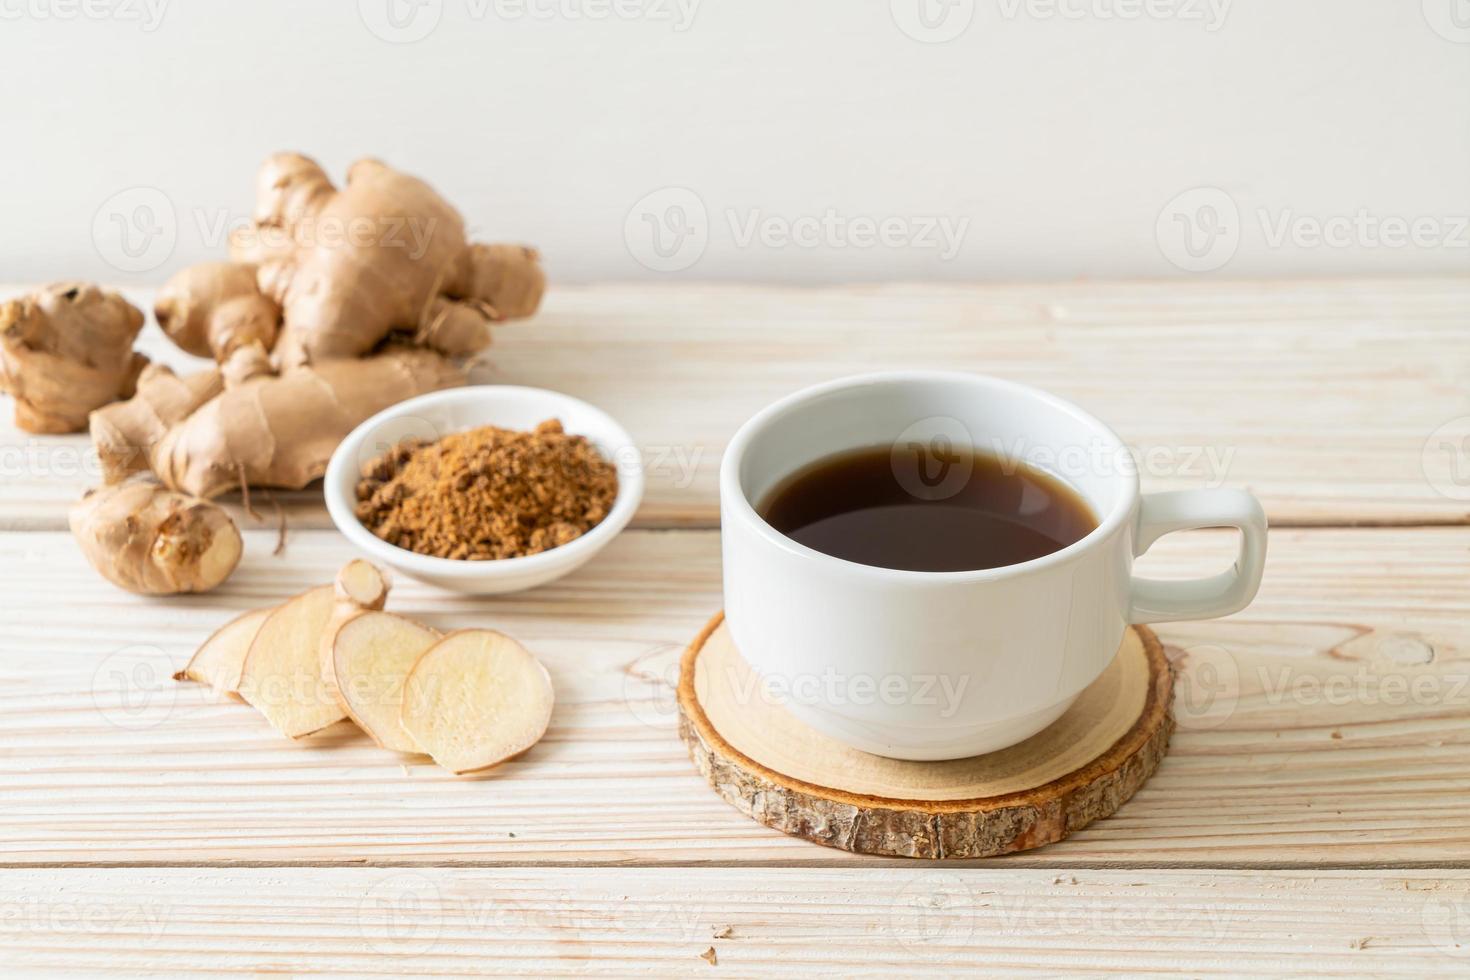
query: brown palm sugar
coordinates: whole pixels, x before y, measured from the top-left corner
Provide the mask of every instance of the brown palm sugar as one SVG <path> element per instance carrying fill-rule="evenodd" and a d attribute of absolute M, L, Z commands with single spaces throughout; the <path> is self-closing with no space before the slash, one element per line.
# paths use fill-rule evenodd
<path fill-rule="evenodd" d="M 559 420 L 550 419 L 525 432 L 487 426 L 447 436 L 435 441 L 405 442 L 364 466 L 357 488 L 357 518 L 376 535 L 389 543 L 421 554 L 454 559 L 491 560 L 535 554 L 572 541 L 602 521 L 612 506 L 619 485 L 615 468 L 585 437 L 565 433 Z"/>

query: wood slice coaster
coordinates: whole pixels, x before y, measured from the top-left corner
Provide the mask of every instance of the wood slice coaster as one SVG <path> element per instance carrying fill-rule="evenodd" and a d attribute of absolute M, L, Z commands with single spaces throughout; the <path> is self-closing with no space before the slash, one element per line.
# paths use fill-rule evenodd
<path fill-rule="evenodd" d="M 864 753 L 812 730 L 771 699 L 735 695 L 760 689 L 718 614 L 684 653 L 679 684 L 680 732 L 698 769 L 722 798 L 759 823 L 810 841 L 864 854 L 926 858 L 978 858 L 1029 849 L 1058 841 L 1095 820 L 1113 814 L 1152 774 L 1166 752 L 1171 727 L 1172 670 L 1155 635 L 1145 627 L 1130 627 L 1113 662 L 1056 723 L 1019 745 L 985 755 L 943 762 L 902 761 Z"/>

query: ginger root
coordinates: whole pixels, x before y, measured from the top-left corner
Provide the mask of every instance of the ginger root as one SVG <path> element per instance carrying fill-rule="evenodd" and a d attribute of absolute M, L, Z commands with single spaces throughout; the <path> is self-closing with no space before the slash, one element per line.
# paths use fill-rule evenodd
<path fill-rule="evenodd" d="M 260 263 L 258 279 L 261 292 L 278 302 L 284 315 L 276 359 L 284 368 L 331 358 L 358 357 L 374 349 L 393 331 L 409 332 L 416 342 L 451 356 L 471 355 L 488 344 L 491 322 L 532 314 L 539 304 L 546 283 L 534 248 L 469 244 L 460 214 L 425 182 L 371 159 L 360 160 L 350 167 L 345 188 L 336 189 L 316 162 L 298 154 L 279 154 L 268 159 L 262 169 L 254 228 L 231 239 L 235 259 Z"/>
<path fill-rule="evenodd" d="M 230 262 L 210 262 L 187 268 L 174 276 L 162 287 L 155 301 L 154 312 L 160 326 L 177 345 L 188 353 L 223 361 L 237 348 L 259 343 L 267 351 L 274 345 L 282 313 L 276 302 L 260 292 L 257 283 L 257 270 L 254 265 Z"/>
<path fill-rule="evenodd" d="M 224 387 L 221 371 L 214 369 L 200 371 L 182 378 L 166 365 L 149 364 L 139 376 L 134 397 L 93 410 L 89 418 L 90 435 L 101 464 L 104 483 L 116 483 L 133 473 L 151 469 L 150 454 L 173 425 L 191 415 L 196 409 L 222 392 Z"/>
<path fill-rule="evenodd" d="M 265 373 L 264 352 L 256 347 L 239 349 L 221 369 L 225 376 L 225 390 L 174 425 L 153 447 L 150 456 L 151 469 L 166 486 L 207 499 L 242 486 L 300 489 L 323 475 L 333 450 L 352 429 L 380 410 L 410 397 L 466 383 L 464 371 L 432 351 L 396 348 L 366 359 L 329 361 L 275 375 Z"/>
<path fill-rule="evenodd" d="M 117 399 L 130 397 L 147 359 L 131 350 L 133 342 L 144 322 L 143 314 L 118 294 L 86 283 L 57 283 L 0 306 L 0 390 L 8 391 L 15 399 L 15 422 L 22 430 L 38 433 L 68 433 L 86 429 L 88 413 Z"/>
<path fill-rule="evenodd" d="M 88 562 L 107 579 L 127 591 L 153 595 L 206 592 L 221 584 L 237 566 L 244 547 L 239 530 L 226 512 L 216 504 L 177 493 L 149 482 L 134 481 L 93 490 L 72 508 L 69 517 L 70 528 Z"/>

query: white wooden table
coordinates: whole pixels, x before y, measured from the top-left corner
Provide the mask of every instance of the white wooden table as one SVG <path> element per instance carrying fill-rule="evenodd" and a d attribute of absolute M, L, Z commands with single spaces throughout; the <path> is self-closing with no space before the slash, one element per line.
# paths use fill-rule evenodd
<path fill-rule="evenodd" d="M 725 286 L 616 286 L 555 289 L 537 321 L 504 329 L 481 379 L 552 387 L 591 400 L 622 420 L 646 447 L 651 489 L 636 525 L 581 573 L 531 593 L 478 601 L 401 580 L 392 606 L 439 627 L 489 625 L 516 635 L 550 666 L 559 700 L 548 737 L 532 752 L 481 778 L 454 778 L 426 764 L 404 764 L 346 726 L 296 744 L 278 737 L 254 712 L 166 678 L 227 617 L 324 581 L 350 553 L 310 492 L 285 496 L 291 531 L 285 556 L 272 557 L 276 530 L 247 519 L 247 558 L 226 586 L 208 596 L 153 602 L 119 592 L 89 570 L 63 528 L 65 508 L 93 479 L 83 437 L 32 438 L 5 426 L 0 441 L 0 970 L 123 972 L 557 973 L 770 975 L 808 968 L 851 975 L 992 968 L 997 971 L 1462 974 L 1470 971 L 1470 442 L 1455 439 L 1470 428 L 1470 279 L 1426 280 L 808 289 Z M 861 370 L 897 366 L 955 366 L 1037 383 L 1078 401 L 1112 424 L 1143 456 L 1145 490 L 1224 483 L 1253 489 L 1274 522 L 1265 581 L 1256 604 L 1227 620 L 1159 627 L 1191 695 L 1169 755 L 1152 781 L 1123 810 L 1055 847 L 964 865 L 868 859 L 786 838 L 738 815 L 700 782 L 676 736 L 671 689 L 676 654 L 720 604 L 715 473 L 724 439 L 758 406 L 801 385 Z M 1152 574 L 1197 575 L 1228 559 L 1230 541 L 1208 532 L 1166 538 L 1145 561 Z"/>

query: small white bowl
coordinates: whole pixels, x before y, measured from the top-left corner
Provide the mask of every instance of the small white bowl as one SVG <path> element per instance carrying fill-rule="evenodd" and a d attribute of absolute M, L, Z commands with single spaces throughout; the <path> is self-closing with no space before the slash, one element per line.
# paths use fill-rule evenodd
<path fill-rule="evenodd" d="M 411 577 L 452 590 L 474 594 L 499 594 L 529 589 L 565 575 L 588 561 L 628 524 L 641 502 L 644 484 L 640 453 L 629 435 L 608 414 L 576 398 L 548 390 L 520 386 L 486 385 L 450 389 L 424 395 L 393 405 L 359 425 L 334 451 L 324 477 L 324 495 L 328 511 L 339 530 L 369 557 Z M 409 436 L 433 441 L 452 433 L 486 425 L 525 431 L 550 418 L 560 419 L 566 432 L 585 436 L 617 467 L 619 483 L 614 505 L 602 522 L 571 542 L 537 554 L 516 558 L 485 560 L 450 559 L 421 555 L 389 544 L 366 529 L 355 516 L 357 483 L 363 466 Z"/>

